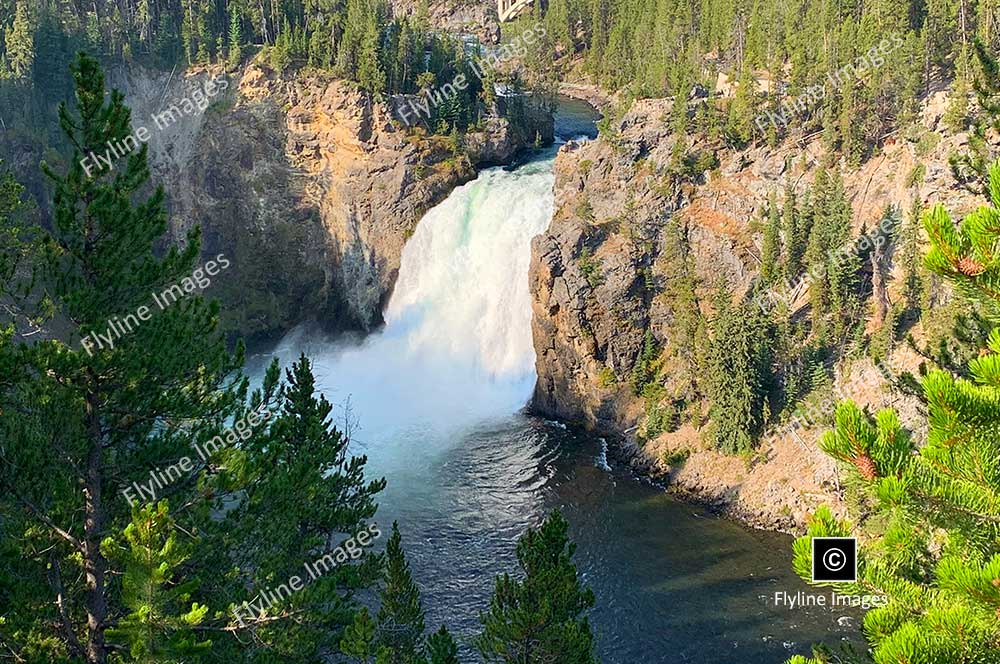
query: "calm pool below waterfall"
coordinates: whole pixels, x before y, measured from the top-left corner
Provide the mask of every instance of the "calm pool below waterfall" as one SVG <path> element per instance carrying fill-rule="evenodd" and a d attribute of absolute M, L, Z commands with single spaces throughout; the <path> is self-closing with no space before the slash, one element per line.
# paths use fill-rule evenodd
<path fill-rule="evenodd" d="M 404 250 L 398 283 L 385 313 L 386 327 L 363 341 L 332 339 L 310 328 L 298 328 L 268 352 L 286 364 L 304 351 L 313 358 L 319 387 L 341 410 L 347 405 L 356 422 L 351 451 L 369 455 L 369 473 L 389 479 L 376 520 L 385 525 L 398 519 L 415 578 L 422 589 L 429 629 L 445 622 L 463 644 L 463 661 L 476 661 L 469 643 L 478 628 L 477 614 L 487 607 L 495 573 L 515 570 L 514 546 L 520 532 L 560 506 L 570 522 L 579 571 L 598 599 L 591 616 L 600 660 L 607 664 L 668 663 L 777 663 L 822 639 L 831 645 L 856 633 L 842 610 L 775 608 L 774 593 L 809 590 L 790 570 L 790 537 L 753 531 L 676 500 L 610 463 L 600 439 L 521 413 L 535 382 L 527 275 L 532 237 L 546 229 L 551 215 L 554 149 L 538 151 L 529 162 L 513 170 L 488 169 L 425 215 Z M 593 135 L 593 110 L 581 102 L 563 99 L 557 129 L 562 136 Z"/>

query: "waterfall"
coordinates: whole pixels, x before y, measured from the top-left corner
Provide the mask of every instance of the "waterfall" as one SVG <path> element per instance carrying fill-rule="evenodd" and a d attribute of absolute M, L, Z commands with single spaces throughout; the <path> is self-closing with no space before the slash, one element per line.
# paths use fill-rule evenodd
<path fill-rule="evenodd" d="M 350 419 L 360 423 L 354 437 L 379 469 L 387 471 L 391 459 L 401 456 L 404 463 L 416 437 L 421 446 L 447 446 L 460 429 L 515 413 L 526 404 L 535 381 L 528 274 L 531 239 L 547 228 L 553 210 L 553 148 L 541 158 L 510 172 L 498 167 L 485 170 L 474 180 L 455 189 L 446 200 L 426 213 L 404 248 L 397 282 L 384 315 L 386 326 L 360 343 L 303 343 L 302 334 L 288 336 L 277 351 L 284 364 L 292 359 L 290 350 L 307 352 L 313 359 L 318 386 L 334 404 L 350 403 Z"/>

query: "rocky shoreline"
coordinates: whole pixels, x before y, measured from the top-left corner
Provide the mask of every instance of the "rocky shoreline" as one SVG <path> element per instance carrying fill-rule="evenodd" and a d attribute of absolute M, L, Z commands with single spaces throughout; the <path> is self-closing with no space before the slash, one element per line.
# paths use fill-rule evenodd
<path fill-rule="evenodd" d="M 549 229 L 533 241 L 530 274 L 537 381 L 530 409 L 541 416 L 575 423 L 613 441 L 617 457 L 678 496 L 755 527 L 784 532 L 799 532 L 811 512 L 824 503 L 839 513 L 846 511 L 838 469 L 817 447 L 818 438 L 831 424 L 833 401 L 801 429 L 774 422 L 751 457 L 724 456 L 705 441 L 707 404 L 689 402 L 696 369 L 683 340 L 676 337 L 676 321 L 682 316 L 671 288 L 686 279 L 698 284 L 694 297 L 703 308 L 715 283 L 723 277 L 736 294 L 744 293 L 758 274 L 761 232 L 754 224 L 772 191 L 781 194 L 787 184 L 807 184 L 820 167 L 812 155 L 823 153 L 818 140 L 738 151 L 718 150 L 718 164 L 676 177 L 675 139 L 661 118 L 669 117 L 671 100 L 640 100 L 596 140 L 564 144 L 555 161 L 555 211 Z M 891 143 L 859 169 L 845 171 L 844 183 L 853 209 L 855 235 L 874 227 L 889 204 L 906 210 L 915 195 L 921 202 L 942 201 L 957 215 L 974 207 L 976 198 L 956 183 L 948 167 L 948 154 L 964 146 L 965 135 L 948 135 L 940 126 L 946 100 L 939 93 L 925 102 L 922 117 L 924 139 Z M 918 436 L 919 406 L 916 399 L 892 388 L 869 358 L 840 362 L 830 392 L 871 409 L 893 406 Z M 652 406 L 628 383 L 648 339 L 661 351 L 660 362 L 668 362 L 664 387 L 665 402 L 687 403 L 688 418 L 666 431 L 640 437 Z M 899 298 L 905 266 L 898 260 L 888 266 L 884 295 L 891 300 Z M 914 372 L 922 359 L 902 344 L 887 360 L 898 370 Z M 913 331 L 919 340 L 923 332 L 919 322 Z M 918 166 L 924 177 L 912 181 Z"/>

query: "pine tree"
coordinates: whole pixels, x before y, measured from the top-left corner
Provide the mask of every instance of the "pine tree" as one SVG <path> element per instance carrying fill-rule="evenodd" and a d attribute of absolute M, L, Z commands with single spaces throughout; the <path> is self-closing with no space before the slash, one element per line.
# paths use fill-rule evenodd
<path fill-rule="evenodd" d="M 179 533 L 169 515 L 167 500 L 137 509 L 123 534 L 128 546 L 108 546 L 108 555 L 124 572 L 122 579 L 122 603 L 130 612 L 107 634 L 111 640 L 127 644 L 132 660 L 144 664 L 165 664 L 185 659 L 197 659 L 211 648 L 211 640 L 199 640 L 193 630 L 204 621 L 208 608 L 190 600 L 191 593 L 198 582 L 177 583 L 180 569 L 190 557 L 190 547 L 177 538 Z"/>
<path fill-rule="evenodd" d="M 919 312 L 921 299 L 924 288 L 919 259 L 919 228 L 922 205 L 919 196 L 915 194 L 912 200 L 909 213 L 901 233 L 900 242 L 900 254 L 905 270 L 903 293 L 906 310 L 910 312 Z"/>
<path fill-rule="evenodd" d="M 931 371 L 923 381 L 929 424 L 926 443 L 918 446 L 903 429 L 894 411 L 882 410 L 873 419 L 850 401 L 837 408 L 835 429 L 824 436 L 820 448 L 843 464 L 869 518 L 857 527 L 834 518 L 826 507 L 817 512 L 806 534 L 794 543 L 794 569 L 809 579 L 812 537 L 862 533 L 858 583 L 838 586 L 840 593 L 885 594 L 889 603 L 866 613 L 864 625 L 876 664 L 895 662 L 996 662 L 1000 656 L 1000 547 L 997 524 L 1000 520 L 1000 444 L 995 433 L 1000 429 L 1000 327 L 994 327 L 983 354 L 969 362 L 970 380 L 941 370 Z M 957 227 L 940 204 L 925 214 L 924 223 L 932 245 L 927 257 L 928 268 L 952 283 L 963 296 L 986 312 L 994 326 L 1000 324 L 1000 258 L 994 250 L 1000 240 L 1000 165 L 998 161 L 989 171 L 992 203 L 973 212 Z M 808 660 L 797 658 L 791 661 L 802 664 Z"/>
<path fill-rule="evenodd" d="M 458 655 L 458 647 L 454 639 L 444 625 L 438 631 L 428 637 L 426 649 L 428 664 L 459 664 Z"/>
<path fill-rule="evenodd" d="M 394 521 L 391 535 L 386 548 L 386 561 L 382 587 L 379 594 L 380 606 L 376 619 L 376 631 L 375 642 L 378 650 L 386 649 L 389 653 L 387 661 L 396 664 L 408 664 L 417 658 L 422 648 L 424 627 L 424 613 L 421 603 L 419 590 L 412 578 L 402 547 L 398 525 Z"/>
<path fill-rule="evenodd" d="M 476 647 L 487 662 L 502 662 L 506 664 L 595 664 L 593 636 L 587 618 L 583 615 L 595 602 L 593 591 L 580 584 L 572 557 L 575 547 L 567 538 L 568 523 L 558 511 L 548 516 L 537 529 L 531 528 L 520 537 L 517 547 L 517 559 L 524 577 L 519 580 L 506 573 L 497 576 L 489 610 L 479 616 L 484 629 L 476 640 Z"/>
<path fill-rule="evenodd" d="M 367 608 L 363 607 L 356 615 L 352 623 L 345 628 L 343 636 L 339 644 L 340 651 L 344 654 L 355 659 L 364 664 L 370 662 L 376 651 L 374 646 L 375 632 L 375 624 Z"/>
<path fill-rule="evenodd" d="M 365 550 L 361 532 L 369 542 L 381 534 L 376 524 L 367 524 L 378 508 L 374 497 L 385 487 L 385 479 L 369 480 L 365 478 L 366 457 L 349 455 L 350 439 L 331 422 L 332 403 L 317 393 L 311 363 L 304 355 L 285 371 L 285 379 L 276 391 L 275 408 L 263 427 L 235 448 L 225 447 L 212 461 L 220 467 L 215 476 L 204 479 L 217 495 L 216 509 L 226 508 L 225 518 L 203 525 L 208 539 L 227 542 L 224 549 L 205 552 L 204 567 L 226 569 L 226 561 L 236 566 L 231 579 L 206 579 L 203 583 L 205 596 L 223 598 L 238 607 L 261 591 L 295 575 L 305 577 L 303 562 L 313 563 L 308 583 L 283 604 L 267 608 L 270 621 L 256 626 L 250 618 L 243 620 L 269 652 L 285 662 L 313 661 L 316 653 L 339 644 L 338 633 L 351 620 L 357 608 L 351 589 L 372 587 L 380 576 L 381 557 Z M 277 382 L 278 366 L 272 363 L 264 379 L 264 401 Z M 331 533 L 345 533 L 347 539 L 331 538 Z M 233 505 L 234 494 L 242 498 Z"/>
<path fill-rule="evenodd" d="M 241 21 L 239 9 L 231 9 L 230 22 L 228 38 L 228 65 L 230 69 L 234 69 L 238 66 L 242 59 L 241 42 Z"/>
<path fill-rule="evenodd" d="M 949 130 L 955 133 L 963 131 L 967 128 L 970 108 L 969 101 L 970 88 L 969 81 L 969 72 L 970 66 L 968 53 L 963 49 L 956 64 L 956 77 L 951 86 L 949 93 L 949 102 L 948 107 L 942 119 Z"/>
<path fill-rule="evenodd" d="M 361 87 L 372 93 L 377 100 L 382 100 L 386 91 L 386 76 L 381 64 L 379 56 L 379 48 L 380 32 L 373 16 L 362 37 L 358 62 L 357 80 Z"/>
<path fill-rule="evenodd" d="M 280 386 L 277 363 L 270 365 L 260 388 L 248 396 L 248 380 L 241 374 L 242 344 L 232 356 L 218 330 L 218 306 L 197 294 L 206 273 L 221 278 L 225 256 L 216 256 L 213 268 L 194 268 L 200 254 L 197 229 L 182 248 L 161 245 L 167 228 L 163 191 L 149 188 L 145 144 L 109 167 L 80 161 L 131 134 L 130 113 L 117 90 L 105 98 L 104 77 L 96 61 L 81 53 L 72 70 L 77 89 L 75 109 L 60 107 L 60 121 L 74 148 L 65 173 L 44 167 L 55 186 L 53 223 L 41 246 L 27 245 L 32 269 L 0 283 L 0 303 L 25 282 L 45 291 L 45 300 L 29 300 L 33 321 L 59 316 L 69 331 L 49 338 L 15 342 L 9 323 L 0 332 L 0 530 L 21 542 L 16 557 L 3 548 L 4 594 L 16 607 L 17 639 L 5 643 L 14 658 L 106 664 L 127 648 L 148 660 L 201 651 L 212 632 L 211 655 L 216 661 L 249 662 L 265 658 L 303 664 L 336 645 L 338 634 L 357 609 L 352 590 L 374 585 L 381 561 L 358 544 L 337 546 L 330 533 L 359 533 L 375 511 L 374 496 L 385 482 L 364 480 L 365 458 L 348 456 L 348 440 L 329 422 L 330 404 L 316 396 L 310 364 L 300 359 Z M 227 610 L 303 570 L 303 563 L 323 555 L 337 562 L 333 569 L 268 611 L 267 620 L 245 624 Z M 151 496 L 180 506 L 169 514 L 140 508 Z"/>
<path fill-rule="evenodd" d="M 844 86 L 841 102 L 839 135 L 841 151 L 849 167 L 856 167 L 860 165 L 863 146 L 859 136 L 858 115 L 856 105 L 856 93 L 852 82 Z"/>
<path fill-rule="evenodd" d="M 4 164 L 0 160 L 0 292 L 4 292 L 17 272 L 23 259 L 28 252 L 26 226 L 19 218 L 25 206 L 22 200 L 24 189 L 14 178 L 12 173 L 4 168 Z"/>
<path fill-rule="evenodd" d="M 773 193 L 768 199 L 768 209 L 762 251 L 761 276 L 765 284 L 772 284 L 781 276 L 781 267 L 780 263 L 781 255 L 781 220 Z"/>
<path fill-rule="evenodd" d="M 117 487 L 148 475 L 150 459 L 181 458 L 199 432 L 184 425 L 172 431 L 161 427 L 164 422 L 196 422 L 208 427 L 233 414 L 242 388 L 230 378 L 240 359 L 227 354 L 224 341 L 214 333 L 217 309 L 196 297 L 184 298 L 124 335 L 112 335 L 108 324 L 151 306 L 150 293 L 161 293 L 190 275 L 199 252 L 197 231 L 189 234 L 187 246 L 156 256 L 152 245 L 167 231 L 162 189 L 143 197 L 148 177 L 145 146 L 117 162 L 113 171 L 96 166 L 89 176 L 80 162 L 85 153 L 105 151 L 107 141 L 120 141 L 130 133 L 130 114 L 116 91 L 105 101 L 103 75 L 94 59 L 81 55 L 72 69 L 77 88 L 76 115 L 61 105 L 60 123 L 76 147 L 65 175 L 45 167 L 55 186 L 53 231 L 37 256 L 39 275 L 57 312 L 74 325 L 70 340 L 13 345 L 9 338 L 0 347 L 0 354 L 19 367 L 18 376 L 28 381 L 0 394 L 0 441 L 19 441 L 14 447 L 0 443 L 4 512 L 17 516 L 11 527 L 22 527 L 40 551 L 54 551 L 64 584 L 79 575 L 87 583 L 74 586 L 74 601 L 88 609 L 71 617 L 91 626 L 67 623 L 60 637 L 72 655 L 96 664 L 108 660 L 106 631 L 113 592 L 101 540 L 124 529 L 130 515 Z M 92 334 L 98 331 L 117 338 L 97 348 Z M 54 563 L 46 557 L 38 562 L 40 575 Z M 63 451 L 56 456 L 37 452 L 54 447 Z"/>
<path fill-rule="evenodd" d="M 727 284 L 721 283 L 714 297 L 715 316 L 711 324 L 710 364 L 708 379 L 710 407 L 709 413 L 712 421 L 711 435 L 716 446 L 726 454 L 746 453 L 752 450 L 766 422 L 765 404 L 768 391 L 771 356 L 766 340 L 768 327 L 759 308 L 752 299 L 737 306 L 732 305 L 732 294 Z"/>
<path fill-rule="evenodd" d="M 5 37 L 5 55 L 7 66 L 10 76 L 16 80 L 26 80 L 31 78 L 35 55 L 34 31 L 29 13 L 29 3 L 25 0 L 20 0 L 16 3 L 13 23 Z"/>
<path fill-rule="evenodd" d="M 796 208 L 796 195 L 793 187 L 789 185 L 785 192 L 782 215 L 782 222 L 783 236 L 786 258 L 786 276 L 789 282 L 794 282 L 802 271 L 802 262 L 805 251 L 807 238 L 804 233 L 803 223 L 801 219 L 802 213 Z"/>
<path fill-rule="evenodd" d="M 974 79 L 973 86 L 981 113 L 974 120 L 969 137 L 969 149 L 967 153 L 952 155 L 948 160 L 957 179 L 974 191 L 986 193 L 987 168 L 994 157 L 994 151 L 987 135 L 987 131 L 1000 129 L 1000 66 L 994 53 L 989 46 L 976 37 L 973 41 L 973 49 L 982 74 Z"/>
<path fill-rule="evenodd" d="M 727 128 L 730 138 L 739 146 L 745 145 L 752 137 L 753 127 L 752 122 L 757 110 L 757 100 L 756 81 L 748 64 L 744 63 L 740 75 L 735 96 L 730 104 Z"/>

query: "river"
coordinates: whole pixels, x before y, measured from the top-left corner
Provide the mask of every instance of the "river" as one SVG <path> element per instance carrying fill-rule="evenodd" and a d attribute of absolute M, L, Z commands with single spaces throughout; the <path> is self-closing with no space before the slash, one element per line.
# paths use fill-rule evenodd
<path fill-rule="evenodd" d="M 596 594 L 597 605 L 590 615 L 600 660 L 607 664 L 668 663 L 777 663 L 821 640 L 831 644 L 854 633 L 840 613 L 821 608 L 791 610 L 773 605 L 774 592 L 809 591 L 791 571 L 790 537 L 750 530 L 674 499 L 607 460 L 606 448 L 597 437 L 523 413 L 535 380 L 527 274 L 532 236 L 544 231 L 552 214 L 553 148 L 538 151 L 517 169 L 488 168 L 425 215 L 403 252 L 398 282 L 385 312 L 386 327 L 363 340 L 332 339 L 308 326 L 295 330 L 270 351 L 286 364 L 303 351 L 313 358 L 319 387 L 353 425 L 352 452 L 369 456 L 369 473 L 388 477 L 377 520 L 384 525 L 398 519 L 416 582 L 421 586 L 429 630 L 445 622 L 463 645 L 463 661 L 476 661 L 469 642 L 478 629 L 477 615 L 487 607 L 495 573 L 515 570 L 514 546 L 519 533 L 559 506 L 570 521 L 580 575 Z M 592 108 L 564 99 L 556 129 L 564 137 L 593 132 Z"/>

